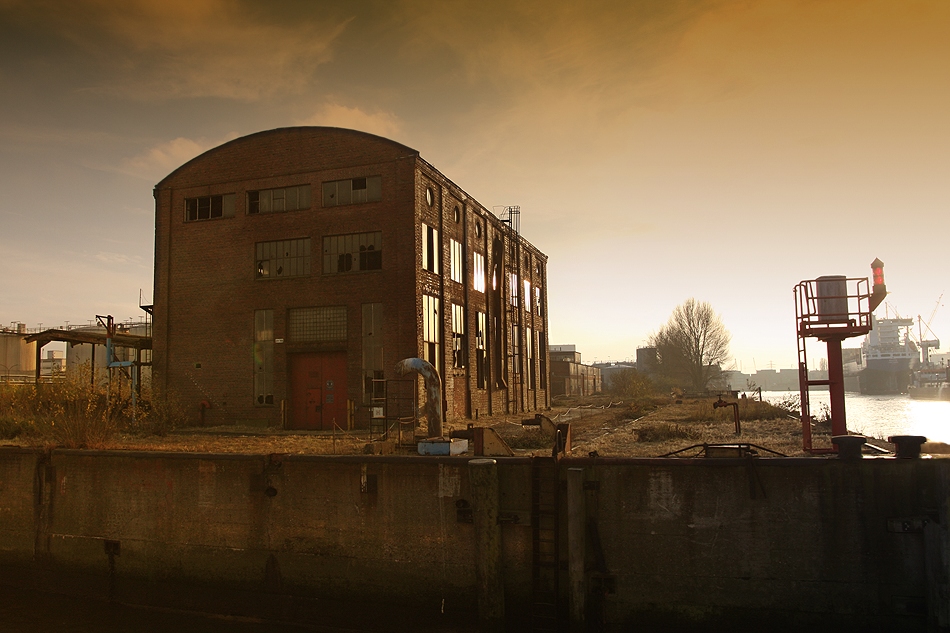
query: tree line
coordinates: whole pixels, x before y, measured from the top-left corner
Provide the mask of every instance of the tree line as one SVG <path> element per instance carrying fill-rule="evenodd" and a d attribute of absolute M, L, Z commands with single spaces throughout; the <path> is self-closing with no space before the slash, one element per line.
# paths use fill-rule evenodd
<path fill-rule="evenodd" d="M 694 392 L 705 392 L 721 372 L 721 365 L 730 358 L 729 348 L 731 337 L 721 318 L 709 303 L 691 298 L 675 308 L 666 323 L 649 337 L 648 346 L 656 349 L 656 363 L 654 367 L 618 372 L 611 380 L 611 391 L 627 397 L 637 397 L 650 391 L 677 388 Z"/>

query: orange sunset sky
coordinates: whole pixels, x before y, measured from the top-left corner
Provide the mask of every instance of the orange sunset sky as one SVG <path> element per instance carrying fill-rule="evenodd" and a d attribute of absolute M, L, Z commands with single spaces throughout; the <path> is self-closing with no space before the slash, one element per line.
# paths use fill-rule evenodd
<path fill-rule="evenodd" d="M 549 256 L 550 344 L 575 343 L 586 361 L 630 358 L 677 305 L 689 297 L 711 302 L 732 334 L 734 363 L 743 370 L 795 366 L 793 285 L 827 273 L 866 277 L 875 256 L 887 263 L 888 311 L 928 319 L 950 282 L 950 3 L 945 0 L 606 1 L 589 3 L 538 1 L 424 2 L 419 0 L 246 2 L 218 0 L 0 0 L 0 323 L 25 322 L 30 327 L 83 323 L 99 314 L 138 318 L 139 288 L 151 300 L 153 248 L 153 185 L 175 167 L 223 141 L 261 130 L 292 125 L 331 125 L 372 132 L 409 145 L 485 206 L 521 205 L 521 233 Z M 931 328 L 950 343 L 950 309 L 938 307 Z"/>

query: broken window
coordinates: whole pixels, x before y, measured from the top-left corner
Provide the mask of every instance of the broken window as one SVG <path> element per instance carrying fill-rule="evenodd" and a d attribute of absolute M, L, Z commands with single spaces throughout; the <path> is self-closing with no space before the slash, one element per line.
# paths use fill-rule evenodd
<path fill-rule="evenodd" d="M 525 347 L 528 376 L 529 389 L 537 389 L 534 353 L 533 332 L 531 328 L 525 328 Z"/>
<path fill-rule="evenodd" d="M 363 390 L 363 402 L 367 405 L 385 401 L 385 384 L 383 366 L 383 303 L 378 303 L 362 304 L 362 368 L 364 385 Z"/>
<path fill-rule="evenodd" d="M 465 313 L 464 305 L 452 304 L 452 325 L 454 349 L 453 364 L 454 368 L 463 368 L 467 366 L 467 355 L 468 349 L 466 332 Z"/>
<path fill-rule="evenodd" d="M 521 374 L 521 346 L 519 326 L 515 325 L 511 325 L 511 356 L 512 362 L 511 369 L 514 374 Z"/>
<path fill-rule="evenodd" d="M 422 358 L 427 361 L 438 371 L 439 365 L 441 336 L 440 301 L 437 297 L 423 295 L 423 348 Z"/>
<path fill-rule="evenodd" d="M 487 329 L 487 323 L 486 314 L 480 311 L 476 311 L 476 336 L 475 340 L 476 354 L 476 373 L 477 387 L 482 389 L 486 388 L 487 382 L 487 362 L 486 353 L 487 347 L 486 343 Z"/>
<path fill-rule="evenodd" d="M 311 238 L 299 238 L 295 239 L 269 242 L 258 242 L 255 247 L 256 279 L 272 279 L 305 276 L 310 276 L 311 254 Z"/>
<path fill-rule="evenodd" d="M 382 269 L 381 232 L 373 232 L 343 235 L 327 236 L 323 238 L 323 274 L 330 274 Z"/>
<path fill-rule="evenodd" d="M 185 198 L 185 222 L 234 216 L 235 200 L 235 194 L 226 194 L 191 198 Z"/>
<path fill-rule="evenodd" d="M 377 201 L 381 201 L 381 176 L 369 176 L 323 183 L 323 207 L 329 207 Z"/>
<path fill-rule="evenodd" d="M 256 405 L 274 405 L 273 389 L 274 341 L 273 310 L 256 310 L 254 316 L 254 325 L 255 333 L 253 354 L 254 372 L 254 401 Z"/>
<path fill-rule="evenodd" d="M 346 306 L 323 306 L 317 307 L 291 308 L 288 312 L 288 337 L 291 342 L 345 342 L 347 338 L 347 315 Z"/>
<path fill-rule="evenodd" d="M 538 330 L 538 346 L 537 353 L 539 360 L 540 388 L 545 390 L 547 387 L 547 365 L 546 361 L 547 355 L 544 335 L 544 331 Z"/>
<path fill-rule="evenodd" d="M 253 214 L 279 212 L 307 209 L 311 207 L 311 188 L 310 184 L 291 187 L 251 191 L 247 191 L 247 214 Z"/>
<path fill-rule="evenodd" d="M 450 277 L 454 282 L 463 283 L 463 249 L 461 243 L 451 238 L 450 243 Z"/>
<path fill-rule="evenodd" d="M 474 290 L 485 293 L 485 256 L 479 253 L 473 253 L 473 286 Z"/>
<path fill-rule="evenodd" d="M 537 316 L 543 316 L 543 307 L 541 295 L 541 291 L 540 287 L 536 286 L 534 288 L 534 296 L 535 312 Z"/>
<path fill-rule="evenodd" d="M 440 256 L 441 246 L 439 238 L 439 231 L 422 222 L 421 226 L 422 248 L 422 268 L 436 274 L 440 274 Z"/>

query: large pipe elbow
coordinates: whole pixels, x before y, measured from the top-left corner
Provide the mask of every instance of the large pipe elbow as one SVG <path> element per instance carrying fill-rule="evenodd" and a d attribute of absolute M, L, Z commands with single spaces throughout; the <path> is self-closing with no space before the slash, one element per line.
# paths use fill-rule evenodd
<path fill-rule="evenodd" d="M 443 421 L 442 414 L 442 383 L 441 378 L 433 365 L 423 359 L 417 358 L 407 358 L 397 363 L 395 367 L 396 374 L 401 376 L 411 373 L 418 373 L 423 377 L 427 395 L 424 410 L 427 421 L 427 432 L 429 437 L 443 437 L 442 426 Z"/>

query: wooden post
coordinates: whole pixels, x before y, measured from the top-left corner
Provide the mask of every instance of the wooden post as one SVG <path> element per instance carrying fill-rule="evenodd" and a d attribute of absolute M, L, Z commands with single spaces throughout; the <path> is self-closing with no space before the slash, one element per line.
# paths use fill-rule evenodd
<path fill-rule="evenodd" d="M 950 531 L 946 522 L 950 516 L 950 482 L 945 468 L 934 468 L 933 472 L 936 480 L 934 484 L 937 509 L 937 520 L 931 520 L 924 526 L 924 546 L 927 586 L 928 624 L 935 630 L 950 627 L 950 551 Z"/>
<path fill-rule="evenodd" d="M 586 585 L 585 561 L 586 545 L 586 512 L 584 490 L 584 468 L 568 468 L 567 473 L 567 521 L 569 599 L 571 631 L 585 631 Z"/>
<path fill-rule="evenodd" d="M 35 384 L 39 385 L 40 381 L 42 362 L 42 349 L 43 345 L 41 345 L 39 340 L 36 341 L 35 364 Z"/>
<path fill-rule="evenodd" d="M 478 607 L 479 630 L 483 632 L 504 632 L 505 621 L 504 582 L 503 575 L 501 529 L 498 519 L 499 511 L 499 484 L 496 459 L 475 459 L 468 462 L 469 476 L 473 502 L 473 517 L 475 536 L 476 576 Z"/>

